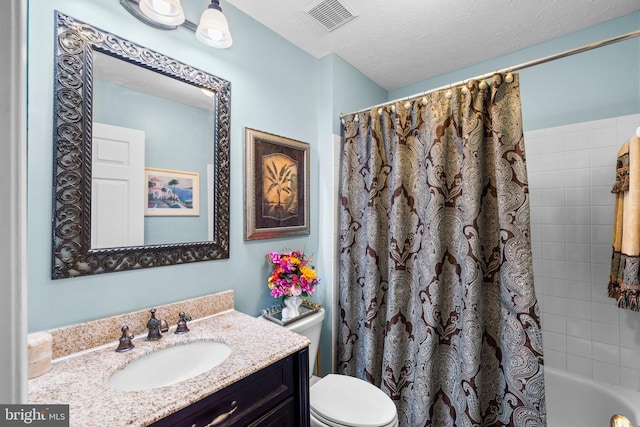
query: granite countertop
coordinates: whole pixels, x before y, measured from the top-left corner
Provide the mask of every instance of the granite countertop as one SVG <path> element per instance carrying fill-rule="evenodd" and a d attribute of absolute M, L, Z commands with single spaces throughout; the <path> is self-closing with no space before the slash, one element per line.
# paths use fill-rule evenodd
<path fill-rule="evenodd" d="M 145 426 L 161 419 L 201 399 L 238 381 L 307 346 L 309 342 L 305 337 L 290 332 L 279 326 L 233 310 L 189 322 L 190 333 L 182 335 L 174 335 L 175 325 L 159 341 L 147 342 L 142 334 L 134 340 L 135 348 L 125 353 L 116 353 L 117 342 L 90 350 L 83 351 L 53 360 L 51 371 L 28 382 L 28 401 L 34 404 L 70 404 L 70 425 L 82 427 L 101 426 Z M 144 391 L 123 391 L 112 389 L 108 384 L 109 376 L 145 354 L 168 347 L 198 340 L 212 340 L 224 342 L 233 350 L 227 359 L 207 372 L 176 384 Z"/>

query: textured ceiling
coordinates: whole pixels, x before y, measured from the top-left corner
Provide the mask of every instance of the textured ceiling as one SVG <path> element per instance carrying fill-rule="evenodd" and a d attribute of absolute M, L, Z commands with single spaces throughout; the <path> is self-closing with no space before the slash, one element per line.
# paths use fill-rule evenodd
<path fill-rule="evenodd" d="M 639 10 L 640 0 L 362 0 L 340 0 L 360 15 L 330 33 L 306 12 L 320 0 L 228 0 L 226 1 L 317 58 L 333 53 L 339 56 L 385 89 L 391 90 L 523 48 Z"/>

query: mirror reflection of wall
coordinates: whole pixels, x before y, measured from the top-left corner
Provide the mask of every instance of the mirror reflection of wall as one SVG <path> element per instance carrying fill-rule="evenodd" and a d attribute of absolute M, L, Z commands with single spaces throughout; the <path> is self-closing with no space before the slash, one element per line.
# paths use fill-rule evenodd
<path fill-rule="evenodd" d="M 215 122 L 213 99 L 207 91 L 119 59 L 94 51 L 93 66 L 93 122 L 144 132 L 143 167 L 180 171 L 198 174 L 200 180 L 199 203 L 202 209 L 197 216 L 175 216 L 168 210 L 169 215 L 144 216 L 144 245 L 166 244 L 205 241 L 210 239 L 210 211 L 213 203 L 209 200 L 210 175 L 208 164 L 212 163 Z M 133 243 L 119 244 L 116 240 L 107 246 L 99 246 L 92 238 L 92 248 L 128 246 L 139 244 Z M 127 230 L 114 230 L 114 234 L 133 234 L 135 226 L 129 226 Z M 148 186 L 145 181 L 141 204 L 147 204 Z M 134 209 L 120 209 L 119 213 L 133 211 L 139 212 L 139 206 Z M 113 220 L 114 216 L 95 214 L 99 216 Z M 167 194 L 172 192 L 171 186 L 167 186 Z M 107 227 L 118 227 L 112 223 Z M 119 220 L 117 224 L 125 224 Z"/>

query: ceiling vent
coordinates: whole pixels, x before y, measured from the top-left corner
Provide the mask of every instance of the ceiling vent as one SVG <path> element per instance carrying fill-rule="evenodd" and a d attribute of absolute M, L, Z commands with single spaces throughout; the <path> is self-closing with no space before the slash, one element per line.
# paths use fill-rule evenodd
<path fill-rule="evenodd" d="M 344 2 L 344 0 L 322 0 L 319 2 L 315 2 L 308 8 L 307 13 L 312 17 L 329 32 L 334 30 L 350 21 L 359 15 L 352 7 Z"/>

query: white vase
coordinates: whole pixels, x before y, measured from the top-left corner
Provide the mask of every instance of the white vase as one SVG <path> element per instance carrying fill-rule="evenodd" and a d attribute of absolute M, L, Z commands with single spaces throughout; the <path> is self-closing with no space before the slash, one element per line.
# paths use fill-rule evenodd
<path fill-rule="evenodd" d="M 285 306 L 282 311 L 282 319 L 287 320 L 300 316 L 300 307 L 302 303 L 302 296 L 289 296 L 284 299 Z"/>

